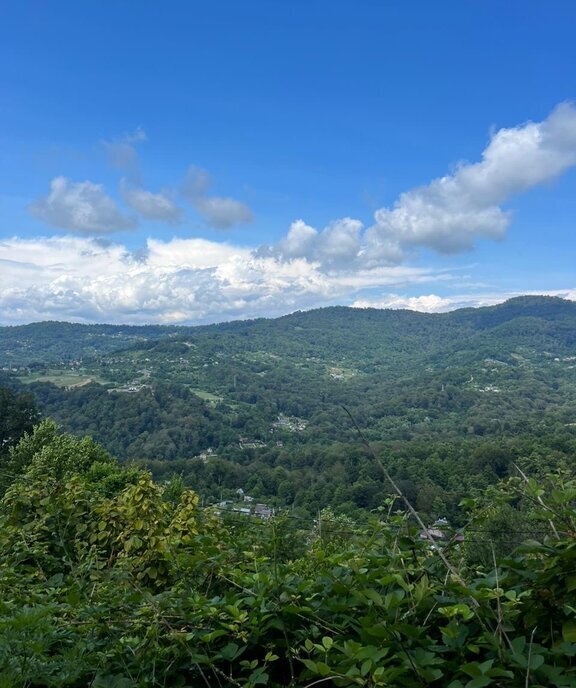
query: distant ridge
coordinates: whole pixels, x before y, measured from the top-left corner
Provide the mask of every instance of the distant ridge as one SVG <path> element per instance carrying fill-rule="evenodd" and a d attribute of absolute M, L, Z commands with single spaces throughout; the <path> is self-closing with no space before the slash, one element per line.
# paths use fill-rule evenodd
<path fill-rule="evenodd" d="M 501 337 L 522 335 L 528 342 L 532 332 L 538 330 L 540 339 L 558 337 L 568 346 L 576 335 L 576 302 L 552 296 L 518 296 L 493 306 L 460 309 L 448 312 L 431 314 L 405 309 L 384 309 L 335 306 L 301 311 L 271 319 L 240 320 L 200 326 L 86 324 L 52 321 L 0 327 L 0 366 L 23 365 L 35 360 L 47 362 L 66 361 L 108 353 L 161 340 L 166 337 L 177 338 L 226 336 L 227 347 L 245 349 L 249 344 L 250 337 L 257 337 L 262 345 L 275 349 L 277 337 L 288 338 L 295 351 L 309 356 L 315 345 L 336 351 L 338 347 L 355 355 L 370 357 L 376 339 L 392 352 L 427 351 L 432 352 L 508 324 L 512 329 Z"/>

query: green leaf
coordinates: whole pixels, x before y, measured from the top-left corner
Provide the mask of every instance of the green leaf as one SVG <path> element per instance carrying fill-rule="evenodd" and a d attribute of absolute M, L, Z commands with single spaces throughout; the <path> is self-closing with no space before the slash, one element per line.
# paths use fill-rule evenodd
<path fill-rule="evenodd" d="M 319 673 L 318 672 L 318 668 L 316 662 L 313 661 L 308 659 L 303 659 L 301 660 L 308 670 L 315 674 Z"/>
<path fill-rule="evenodd" d="M 375 589 L 370 588 L 363 591 L 364 596 L 368 599 L 372 601 L 376 606 L 380 607 L 384 604 L 381 596 Z"/>
<path fill-rule="evenodd" d="M 520 636 L 516 638 L 514 638 L 511 642 L 511 644 L 515 653 L 519 654 L 522 653 L 526 644 L 526 640 L 524 637 Z"/>
<path fill-rule="evenodd" d="M 479 664 L 480 673 L 481 672 L 482 674 L 486 674 L 491 668 L 495 660 L 491 659 Z"/>
<path fill-rule="evenodd" d="M 478 662 L 473 662 L 465 664 L 460 668 L 463 672 L 472 677 L 478 677 L 482 675 L 482 671 Z"/>
<path fill-rule="evenodd" d="M 453 605 L 439 608 L 440 613 L 448 618 L 452 618 L 456 616 L 461 616 L 465 620 L 473 619 L 474 613 L 467 604 L 461 603 Z"/>
<path fill-rule="evenodd" d="M 238 644 L 232 642 L 229 643 L 220 650 L 220 654 L 222 658 L 228 661 L 232 661 L 238 657 L 244 652 L 246 648 L 238 646 Z"/>
<path fill-rule="evenodd" d="M 204 642 L 210 642 L 215 639 L 219 637 L 227 635 L 227 631 L 220 629 L 218 629 L 202 636 L 200 639 Z M 191 633 L 186 635 L 192 637 L 187 639 L 192 639 L 195 635 Z"/>
<path fill-rule="evenodd" d="M 486 676 L 478 676 L 470 681 L 466 684 L 465 688 L 482 688 L 491 684 L 492 683 L 492 679 Z"/>
<path fill-rule="evenodd" d="M 532 654 L 530 657 L 529 667 L 531 670 L 535 670 L 539 668 L 543 665 L 545 660 L 543 656 L 539 654 Z"/>
<path fill-rule="evenodd" d="M 249 678 L 248 677 L 249 684 L 254 685 L 267 685 L 269 676 L 265 671 L 264 667 L 260 667 L 253 671 Z"/>

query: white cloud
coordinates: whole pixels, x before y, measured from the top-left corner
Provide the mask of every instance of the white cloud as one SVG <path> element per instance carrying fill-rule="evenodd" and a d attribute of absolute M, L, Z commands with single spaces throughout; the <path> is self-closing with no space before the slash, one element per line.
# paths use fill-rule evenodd
<path fill-rule="evenodd" d="M 24 240 L 19 238 L 0 240 L 0 309 L 3 324 L 54 319 L 94 322 L 139 323 L 205 323 L 241 318 L 281 315 L 295 310 L 344 303 L 356 297 L 355 307 L 406 308 L 428 312 L 441 312 L 467 306 L 489 305 L 503 301 L 518 293 L 469 293 L 462 295 L 441 296 L 426 292 L 419 296 L 403 296 L 400 291 L 437 284 L 456 286 L 462 278 L 450 272 L 410 266 L 383 266 L 351 272 L 326 272 L 302 256 L 285 261 L 273 256 L 258 256 L 249 248 L 199 239 L 148 240 L 145 252 L 139 256 L 117 243 L 81 237 L 66 236 Z M 576 300 L 576 290 L 544 293 Z M 362 295 L 367 289 L 391 292 L 378 297 L 367 298 Z"/>
<path fill-rule="evenodd" d="M 137 222 L 135 218 L 123 214 L 111 197 L 107 195 L 102 186 L 89 181 L 77 183 L 69 180 L 64 177 L 57 177 L 52 180 L 49 196 L 37 200 L 28 207 L 29 211 L 40 220 L 57 227 L 81 234 L 103 234 L 131 229 L 137 227 Z"/>
<path fill-rule="evenodd" d="M 175 270 L 183 266 L 194 269 L 217 268 L 239 257 L 244 261 L 249 261 L 253 252 L 247 248 L 239 247 L 223 242 L 216 242 L 198 238 L 181 239 L 174 238 L 169 241 L 165 241 L 154 239 L 148 239 L 147 246 L 147 264 L 155 268 Z"/>
<path fill-rule="evenodd" d="M 511 212 L 500 207 L 515 195 L 555 178 L 576 164 L 576 108 L 569 104 L 561 104 L 542 122 L 501 129 L 493 134 L 480 162 L 460 164 L 454 173 L 434 180 L 430 184 L 407 191 L 400 196 L 392 208 L 381 208 L 375 212 L 375 224 L 363 231 L 359 221 L 348 218 L 331 223 L 321 232 L 299 220 L 292 224 L 287 235 L 274 246 L 261 248 L 260 253 L 280 256 L 285 260 L 301 257 L 320 262 L 325 270 L 351 270 L 402 263 L 417 247 L 427 247 L 441 253 L 454 253 L 471 249 L 479 238 L 503 239 L 511 220 Z"/>
<path fill-rule="evenodd" d="M 356 255 L 360 248 L 360 233 L 363 226 L 361 222 L 350 218 L 344 218 L 332 222 L 325 228 L 319 236 L 318 248 L 317 248 L 319 260 L 324 264 L 330 266 L 338 266 L 347 262 L 349 255 Z"/>
<path fill-rule="evenodd" d="M 261 257 L 248 248 L 199 239 L 148 240 L 145 252 L 139 257 L 119 244 L 85 238 L 68 236 L 26 240 L 17 238 L 0 241 L 0 310 L 4 322 L 27 322 L 36 320 L 57 319 L 104 322 L 164 322 L 199 323 L 238 318 L 279 315 L 294 310 L 338 303 L 365 288 L 385 285 L 392 288 L 450 279 L 450 275 L 426 269 L 401 266 L 362 271 L 349 275 L 323 273 L 316 264 L 300 257 L 286 262 L 271 256 Z"/>
<path fill-rule="evenodd" d="M 363 225 L 360 221 L 347 217 L 332 221 L 320 232 L 300 219 L 293 222 L 286 236 L 273 246 L 261 246 L 257 254 L 275 256 L 284 261 L 288 261 L 297 258 L 305 258 L 320 265 L 321 269 L 328 272 L 341 271 L 347 272 L 376 267 L 397 265 L 403 261 L 404 254 L 397 242 L 383 241 L 377 247 L 374 241 L 368 250 L 365 239 L 367 233 L 362 234 Z"/>
<path fill-rule="evenodd" d="M 192 166 L 189 169 L 181 190 L 183 196 L 200 214 L 209 226 L 219 229 L 227 229 L 238 224 L 251 222 L 253 218 L 252 210 L 246 204 L 231 198 L 216 196 L 211 196 L 208 192 L 212 184 L 211 178 L 208 171 Z"/>
<path fill-rule="evenodd" d="M 382 208 L 375 213 L 376 224 L 367 231 L 365 237 L 367 255 L 386 241 L 396 242 L 401 246 L 425 246 L 443 253 L 451 253 L 470 249 L 478 238 L 498 239 L 503 237 L 511 219 L 510 213 L 499 206 L 515 195 L 556 177 L 576 164 L 576 110 L 571 104 L 561 104 L 543 121 L 497 131 L 492 137 L 479 163 L 461 164 L 454 173 L 432 181 L 428 186 L 417 188 L 402 194 L 392 209 Z"/>
<path fill-rule="evenodd" d="M 314 228 L 308 225 L 302 220 L 297 220 L 292 223 L 286 236 L 277 245 L 277 252 L 282 258 L 289 259 L 306 257 L 312 259 L 317 241 L 318 231 Z"/>
<path fill-rule="evenodd" d="M 122 180 L 120 185 L 122 196 L 126 204 L 141 215 L 147 219 L 161 221 L 176 225 L 182 219 L 182 211 L 174 202 L 170 197 L 168 191 L 162 191 L 158 193 L 153 193 L 142 188 L 129 185 L 126 180 Z"/>
<path fill-rule="evenodd" d="M 123 178 L 120 183 L 120 190 L 124 201 L 127 205 L 146 219 L 176 224 L 182 220 L 182 211 L 173 200 L 171 190 L 164 190 L 154 193 L 143 188 L 141 180 L 139 158 L 136 145 L 148 140 L 146 132 L 139 126 L 135 131 L 112 141 L 102 141 L 106 150 L 111 164 L 127 173 L 129 179 Z"/>
<path fill-rule="evenodd" d="M 409 297 L 396 294 L 389 294 L 384 297 L 380 297 L 376 299 L 359 299 L 352 304 L 353 307 L 362 308 L 393 309 L 406 309 L 416 311 L 431 313 L 444 312 L 468 305 L 474 302 L 474 296 L 467 297 L 468 299 L 460 297 L 455 298 L 449 297 L 443 297 L 433 294 Z M 506 297 L 500 299 L 504 301 Z"/>
<path fill-rule="evenodd" d="M 490 293 L 475 293 L 443 297 L 435 294 L 416 296 L 408 296 L 396 294 L 389 294 L 376 298 L 363 298 L 356 300 L 351 306 L 359 308 L 396 309 L 405 309 L 422 312 L 431 313 L 446 312 L 462 308 L 479 307 L 496 305 L 516 296 L 526 295 L 555 296 L 569 300 L 576 301 L 576 289 L 568 290 L 556 290 Z"/>

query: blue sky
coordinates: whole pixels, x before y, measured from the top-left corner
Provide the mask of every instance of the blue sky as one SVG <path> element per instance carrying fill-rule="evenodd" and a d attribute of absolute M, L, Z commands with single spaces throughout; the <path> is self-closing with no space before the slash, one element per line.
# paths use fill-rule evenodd
<path fill-rule="evenodd" d="M 273 316 L 299 309 L 338 303 L 437 310 L 496 302 L 518 293 L 553 293 L 576 299 L 574 236 L 576 171 L 575 44 L 576 6 L 571 2 L 494 2 L 486 0 L 326 2 L 322 0 L 221 2 L 21 2 L 4 2 L 0 22 L 0 322 L 15 323 L 49 319 L 89 321 L 202 323 L 241 317 Z"/>

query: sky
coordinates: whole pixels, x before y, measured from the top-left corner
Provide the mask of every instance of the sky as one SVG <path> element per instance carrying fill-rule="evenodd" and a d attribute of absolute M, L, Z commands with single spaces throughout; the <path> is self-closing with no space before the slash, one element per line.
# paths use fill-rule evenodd
<path fill-rule="evenodd" d="M 273 317 L 294 311 L 333 305 L 410 309 L 433 312 L 497 303 L 521 293 L 548 294 L 576 299 L 576 79 L 576 5 L 570 0 L 509 0 L 394 0 L 286 0 L 123 2 L 108 0 L 6 0 L 0 8 L 0 324 L 17 324 L 46 320 L 123 323 L 200 324 L 242 318 Z"/>

